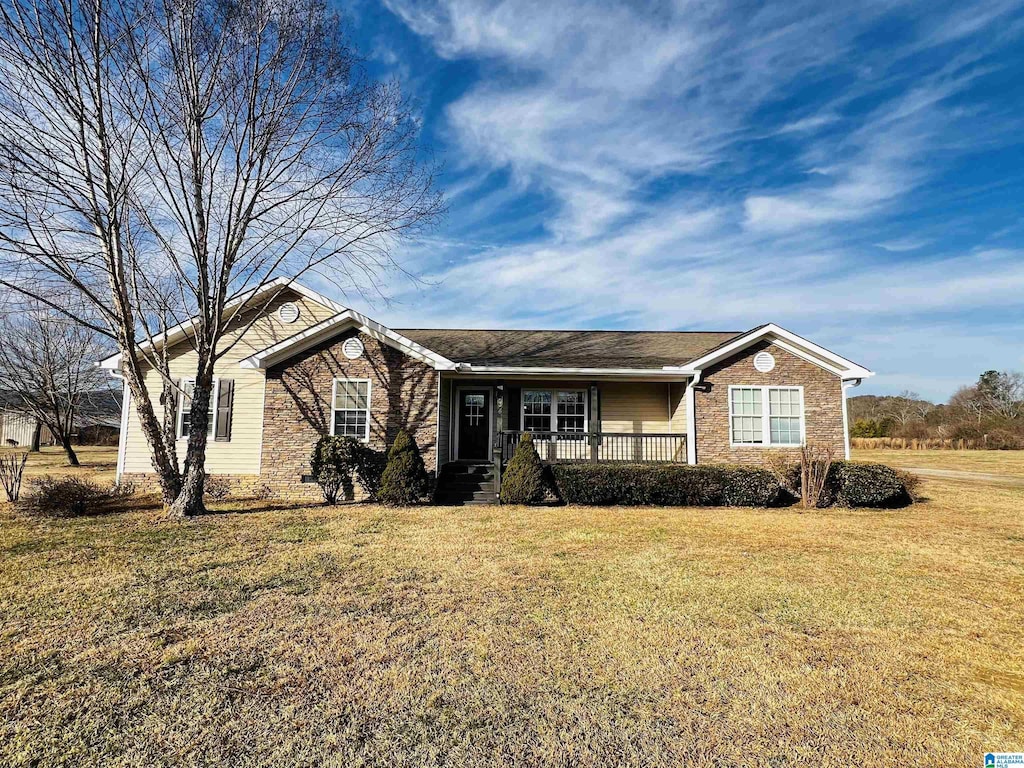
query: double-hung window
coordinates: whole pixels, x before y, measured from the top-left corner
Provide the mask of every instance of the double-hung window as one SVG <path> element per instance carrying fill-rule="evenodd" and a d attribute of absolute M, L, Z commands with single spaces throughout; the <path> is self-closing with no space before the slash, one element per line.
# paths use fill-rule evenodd
<path fill-rule="evenodd" d="M 369 380 L 344 379 L 335 379 L 334 383 L 331 434 L 337 436 L 350 436 L 365 442 L 369 440 L 369 428 L 370 384 Z"/>
<path fill-rule="evenodd" d="M 730 442 L 734 445 L 797 446 L 803 445 L 803 393 L 801 387 L 776 387 L 730 386 L 729 392 Z"/>
<path fill-rule="evenodd" d="M 191 421 L 191 400 L 195 385 L 194 379 L 182 380 L 183 396 L 179 398 L 177 433 L 178 439 L 187 439 L 190 433 Z M 219 379 L 214 379 L 210 394 L 207 416 L 208 425 L 207 429 L 209 437 L 213 437 L 215 430 L 215 407 L 219 397 Z"/>
<path fill-rule="evenodd" d="M 588 399 L 586 390 L 522 390 L 522 402 L 523 430 L 531 432 L 552 432 L 564 434 L 578 434 L 587 432 Z"/>
<path fill-rule="evenodd" d="M 587 395 L 586 391 L 556 391 L 557 404 L 556 425 L 555 431 L 561 433 L 582 433 L 586 431 L 586 407 Z"/>
<path fill-rule="evenodd" d="M 541 432 L 552 431 L 552 395 L 551 391 L 524 390 L 522 394 L 523 412 L 523 430 L 531 432 Z"/>

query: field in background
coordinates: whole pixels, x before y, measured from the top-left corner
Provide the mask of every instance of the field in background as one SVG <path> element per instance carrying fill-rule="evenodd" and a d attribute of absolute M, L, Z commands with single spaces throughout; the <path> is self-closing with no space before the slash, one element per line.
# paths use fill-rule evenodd
<path fill-rule="evenodd" d="M 1022 489 L 929 479 L 922 484 L 926 503 L 898 511 L 542 508 L 288 508 L 261 501 L 249 514 L 225 513 L 187 522 L 165 521 L 157 511 L 69 521 L 29 521 L 0 510 L 0 765 L 434 765 L 641 764 L 875 766 L 977 764 L 986 750 L 1024 750 L 1024 526 Z M 86 472 L 109 473 L 113 455 L 97 456 Z"/>
<path fill-rule="evenodd" d="M 908 468 L 918 467 L 923 468 L 986 473 L 1014 477 L 1024 477 L 1024 451 L 959 451 L 937 450 L 875 450 L 853 449 L 850 456 L 854 460 L 885 463 L 895 467 Z"/>
<path fill-rule="evenodd" d="M 868 450 L 878 449 L 921 450 L 986 450 L 991 447 L 986 439 L 960 438 L 914 438 L 892 437 L 855 437 L 850 440 L 852 448 Z M 998 448 L 994 440 L 991 445 L 993 449 Z"/>

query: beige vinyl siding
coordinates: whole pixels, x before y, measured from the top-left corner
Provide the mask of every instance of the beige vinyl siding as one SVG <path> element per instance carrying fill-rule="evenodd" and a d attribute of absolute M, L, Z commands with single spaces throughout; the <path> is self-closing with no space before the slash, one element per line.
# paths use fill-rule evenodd
<path fill-rule="evenodd" d="M 670 431 L 674 433 L 687 433 L 687 425 L 686 382 L 669 384 L 670 390 L 670 406 L 672 413 L 670 424 L 671 428 Z"/>
<path fill-rule="evenodd" d="M 601 384 L 601 403 L 602 431 L 612 433 L 684 433 L 686 429 L 685 400 L 681 395 L 685 385 L 663 382 L 611 382 Z"/>
<path fill-rule="evenodd" d="M 238 342 L 215 366 L 216 377 L 234 380 L 231 440 L 224 442 L 208 440 L 206 470 L 212 474 L 258 474 L 260 469 L 265 381 L 265 371 L 240 368 L 238 362 L 252 354 L 298 333 L 304 329 L 336 314 L 335 310 L 290 292 L 277 298 L 263 316 L 242 336 L 245 326 L 252 318 L 251 314 L 241 317 L 227 337 Z M 130 408 L 126 436 L 124 473 L 152 472 L 148 445 L 140 427 L 135 405 Z M 188 342 L 184 341 L 172 348 L 171 372 L 178 379 L 194 377 L 196 357 Z M 296 322 L 286 325 L 277 317 L 277 308 L 286 301 L 293 301 L 299 306 L 300 316 Z M 158 401 L 161 385 L 159 375 L 151 370 L 145 379 L 159 417 L 163 413 Z M 186 440 L 179 442 L 179 459 L 183 460 Z"/>

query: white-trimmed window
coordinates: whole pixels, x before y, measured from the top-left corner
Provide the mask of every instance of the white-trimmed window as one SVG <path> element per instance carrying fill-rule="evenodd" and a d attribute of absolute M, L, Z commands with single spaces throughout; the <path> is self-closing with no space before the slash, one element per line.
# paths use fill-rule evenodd
<path fill-rule="evenodd" d="M 523 389 L 522 394 L 522 425 L 524 431 L 535 432 L 554 432 L 566 434 L 583 433 L 587 432 L 588 406 L 588 390 L 533 390 Z"/>
<path fill-rule="evenodd" d="M 730 441 L 732 445 L 798 446 L 804 443 L 803 402 L 803 387 L 729 386 Z"/>
<path fill-rule="evenodd" d="M 370 399 L 370 381 L 365 379 L 335 379 L 333 393 L 331 434 L 337 436 L 350 436 L 363 441 L 369 441 L 370 417 L 369 413 Z"/>
<path fill-rule="evenodd" d="M 177 424 L 177 439 L 187 439 L 190 433 L 191 411 L 191 401 L 195 383 L 194 378 L 181 381 L 183 395 L 179 398 Z M 215 433 L 216 411 L 216 404 L 219 398 L 219 379 L 214 379 L 211 390 L 207 416 L 208 420 L 208 437 L 213 437 Z"/>

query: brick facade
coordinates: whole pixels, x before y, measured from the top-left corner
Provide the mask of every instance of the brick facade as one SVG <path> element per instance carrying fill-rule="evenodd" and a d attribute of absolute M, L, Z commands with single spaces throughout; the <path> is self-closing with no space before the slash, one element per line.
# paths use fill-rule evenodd
<path fill-rule="evenodd" d="M 792 451 L 797 449 L 776 448 L 756 446 L 730 446 L 729 385 L 774 386 L 803 386 L 805 430 L 807 442 L 831 444 L 837 458 L 844 457 L 845 444 L 842 407 L 843 391 L 839 377 L 765 340 L 706 370 L 701 381 L 711 385 L 709 392 L 695 391 L 696 454 L 698 463 L 722 462 L 752 464 L 763 463 L 766 452 L 772 450 Z M 766 349 L 775 357 L 776 367 L 768 373 L 760 373 L 753 367 L 753 356 Z"/>
<path fill-rule="evenodd" d="M 301 484 L 302 476 L 308 474 L 310 455 L 320 435 L 330 434 L 334 378 L 370 379 L 370 446 L 385 451 L 402 428 L 408 430 L 417 442 L 428 471 L 434 472 L 436 465 L 438 371 L 371 337 L 353 330 L 303 352 L 268 370 L 266 379 L 261 467 L 260 479 L 278 495 L 296 498 L 322 498 L 316 484 Z M 366 349 L 361 357 L 351 361 L 341 352 L 345 340 L 357 335 Z"/>

